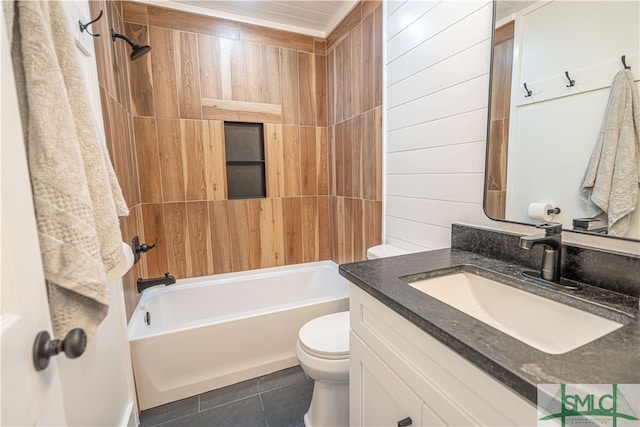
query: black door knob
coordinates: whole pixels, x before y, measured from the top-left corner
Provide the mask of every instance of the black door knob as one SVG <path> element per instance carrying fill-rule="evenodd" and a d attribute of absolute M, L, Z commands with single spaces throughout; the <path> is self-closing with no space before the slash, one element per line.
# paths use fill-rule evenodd
<path fill-rule="evenodd" d="M 69 331 L 63 340 L 56 339 L 52 339 L 47 331 L 41 331 L 36 337 L 33 349 L 33 359 L 36 370 L 39 371 L 44 369 L 48 366 L 50 358 L 62 352 L 64 352 L 68 358 L 73 359 L 78 357 L 83 354 L 86 348 L 87 339 L 84 330 L 77 328 Z"/>

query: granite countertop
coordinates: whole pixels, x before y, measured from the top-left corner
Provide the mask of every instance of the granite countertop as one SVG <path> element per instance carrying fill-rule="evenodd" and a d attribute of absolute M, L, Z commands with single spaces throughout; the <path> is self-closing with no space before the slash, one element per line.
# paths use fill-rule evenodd
<path fill-rule="evenodd" d="M 521 271 L 529 269 L 521 265 L 506 262 L 458 249 L 445 249 L 340 265 L 339 273 L 356 285 L 499 381 L 536 405 L 538 383 L 563 384 L 640 384 L 640 324 L 638 309 L 638 298 L 588 285 L 577 291 L 556 290 L 522 280 Z M 522 289 L 622 323 L 622 327 L 605 336 L 564 354 L 554 355 L 542 352 L 408 285 L 400 277 L 412 276 L 410 281 L 437 276 L 461 267 L 487 275 L 502 283 Z"/>

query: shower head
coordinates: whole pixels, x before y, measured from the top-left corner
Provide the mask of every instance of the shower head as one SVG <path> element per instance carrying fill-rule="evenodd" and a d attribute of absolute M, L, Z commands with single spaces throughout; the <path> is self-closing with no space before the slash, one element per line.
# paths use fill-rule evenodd
<path fill-rule="evenodd" d="M 151 51 L 151 47 L 147 45 L 139 45 L 133 42 L 132 40 L 125 36 L 117 33 L 111 28 L 111 36 L 114 43 L 117 37 L 125 41 L 131 46 L 132 50 L 130 57 L 131 61 L 138 59 L 146 54 Z"/>

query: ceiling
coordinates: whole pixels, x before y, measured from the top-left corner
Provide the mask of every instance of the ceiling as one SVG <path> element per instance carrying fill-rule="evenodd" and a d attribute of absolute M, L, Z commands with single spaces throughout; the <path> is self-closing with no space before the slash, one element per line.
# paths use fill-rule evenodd
<path fill-rule="evenodd" d="M 278 0 L 194 0 L 146 1 L 146 3 L 244 22 L 325 38 L 347 14 L 358 0 L 296 0 L 292 1 Z"/>
<path fill-rule="evenodd" d="M 525 0 L 498 0 L 496 8 L 496 22 L 500 22 L 501 20 L 506 18 L 519 11 L 524 9 L 529 6 L 537 2 L 536 0 L 531 1 Z"/>

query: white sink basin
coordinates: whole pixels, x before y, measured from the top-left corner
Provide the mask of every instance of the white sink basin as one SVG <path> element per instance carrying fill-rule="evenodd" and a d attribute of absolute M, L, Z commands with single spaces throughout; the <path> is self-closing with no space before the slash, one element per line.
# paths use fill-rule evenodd
<path fill-rule="evenodd" d="M 409 285 L 513 337 L 537 349 L 550 354 L 561 354 L 572 350 L 590 342 L 619 328 L 622 324 L 592 314 L 500 283 L 468 272 L 462 272 L 413 282 Z"/>

